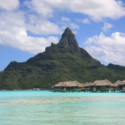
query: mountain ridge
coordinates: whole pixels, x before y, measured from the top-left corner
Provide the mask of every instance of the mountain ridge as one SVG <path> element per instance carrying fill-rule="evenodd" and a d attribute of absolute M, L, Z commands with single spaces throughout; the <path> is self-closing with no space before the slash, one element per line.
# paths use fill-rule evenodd
<path fill-rule="evenodd" d="M 53 85 L 61 81 L 71 81 L 76 80 L 83 83 L 86 82 L 94 82 L 94 80 L 101 79 L 108 79 L 112 82 L 114 82 L 119 79 L 120 80 L 124 80 L 125 78 L 125 71 L 123 70 L 118 70 L 120 69 L 124 69 L 124 67 L 120 66 L 116 66 L 119 67 L 115 69 L 115 66 L 110 65 L 106 66 L 102 65 L 99 61 L 93 58 L 87 51 L 80 47 L 79 46 L 77 41 L 75 38 L 75 36 L 69 28 L 66 28 L 58 44 L 51 43 L 51 47 L 46 47 L 45 52 L 37 54 L 37 55 L 29 59 L 25 62 L 21 63 L 15 62 L 17 61 L 10 62 L 10 64 L 6 67 L 4 71 L 0 73 L 0 89 L 26 89 L 35 88 L 48 89 Z"/>

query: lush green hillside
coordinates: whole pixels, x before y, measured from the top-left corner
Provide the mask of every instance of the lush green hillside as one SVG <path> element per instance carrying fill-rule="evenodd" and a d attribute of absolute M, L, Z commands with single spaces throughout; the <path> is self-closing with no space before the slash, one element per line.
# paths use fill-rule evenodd
<path fill-rule="evenodd" d="M 79 47 L 74 35 L 69 28 L 66 28 L 65 32 L 63 34 L 61 39 L 58 44 L 54 44 L 52 43 L 50 47 L 47 47 L 45 52 L 39 54 L 23 63 L 12 62 L 7 66 L 3 72 L 0 72 L 0 89 L 28 89 L 38 87 L 36 88 L 48 89 L 53 85 L 61 81 L 67 81 L 76 80 L 83 83 L 86 82 L 93 82 L 94 80 L 101 79 L 108 79 L 112 82 L 114 82 L 119 79 L 120 80 L 124 80 L 125 78 L 125 67 L 117 66 L 111 64 L 107 67 L 103 65 L 98 61 L 94 59 L 83 49 Z"/>

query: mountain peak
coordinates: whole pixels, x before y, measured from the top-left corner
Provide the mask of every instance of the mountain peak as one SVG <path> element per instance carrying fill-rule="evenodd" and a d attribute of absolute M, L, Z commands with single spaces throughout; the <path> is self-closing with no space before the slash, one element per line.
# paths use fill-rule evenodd
<path fill-rule="evenodd" d="M 46 47 L 46 51 L 53 51 L 54 52 L 55 50 L 55 53 L 58 47 L 58 49 L 61 48 L 60 50 L 62 51 L 62 50 L 66 52 L 67 51 L 71 50 L 72 51 L 76 51 L 76 52 L 80 51 L 80 49 L 78 45 L 77 40 L 76 41 L 75 36 L 70 29 L 70 28 L 67 27 L 62 35 L 61 39 L 58 44 L 53 44 L 52 42 L 50 47 Z"/>
<path fill-rule="evenodd" d="M 63 37 L 71 35 L 74 35 L 69 27 L 67 27 L 64 32 L 62 36 Z"/>
<path fill-rule="evenodd" d="M 59 47 L 64 48 L 70 47 L 72 49 L 76 51 L 80 50 L 79 49 L 79 48 L 76 38 L 75 40 L 75 36 L 70 29 L 70 28 L 67 27 L 62 35 L 61 41 L 60 39 L 58 46 L 59 44 Z"/>

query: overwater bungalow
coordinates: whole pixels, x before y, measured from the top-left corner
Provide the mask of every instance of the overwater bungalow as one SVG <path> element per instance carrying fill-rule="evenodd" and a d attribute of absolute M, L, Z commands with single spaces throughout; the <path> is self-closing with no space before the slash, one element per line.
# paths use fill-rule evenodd
<path fill-rule="evenodd" d="M 83 89 L 83 84 L 78 83 L 80 82 L 75 81 L 71 81 L 67 82 L 68 81 L 64 82 L 59 82 L 59 83 L 54 85 L 52 91 L 53 91 L 57 92 L 55 91 L 63 92 L 68 92 L 72 91 L 73 92 L 77 91 L 81 91 L 82 87 Z"/>
<path fill-rule="evenodd" d="M 118 82 L 117 80 L 114 84 L 114 91 L 125 92 L 125 80 L 123 81 L 118 80 Z"/>
<path fill-rule="evenodd" d="M 84 83 L 80 83 L 76 81 L 72 81 L 60 82 L 51 87 L 51 91 L 56 92 L 80 92 L 80 91 L 87 92 L 87 91 L 94 92 L 110 92 L 108 91 L 115 92 L 125 92 L 125 80 L 123 81 L 119 81 L 121 80 L 116 81 L 114 84 L 109 81 L 110 80 L 104 79 L 106 80 L 96 80 L 95 82 L 91 83 L 85 82 L 87 83 L 82 84 Z"/>
<path fill-rule="evenodd" d="M 81 90 L 82 91 L 87 92 L 85 91 L 90 91 L 90 87 L 93 83 L 92 83 L 87 82 L 83 84 L 82 82 L 83 86 Z"/>
<path fill-rule="evenodd" d="M 109 92 L 109 90 L 112 90 L 114 86 L 113 83 L 112 84 L 109 80 L 105 79 L 106 80 L 97 80 L 92 84 L 90 86 L 90 91 L 95 92 L 99 91 L 102 92 Z"/>

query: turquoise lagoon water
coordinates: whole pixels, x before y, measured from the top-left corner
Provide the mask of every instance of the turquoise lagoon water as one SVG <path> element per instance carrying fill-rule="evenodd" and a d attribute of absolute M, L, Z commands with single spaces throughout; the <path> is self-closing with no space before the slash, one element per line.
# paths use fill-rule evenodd
<path fill-rule="evenodd" d="M 0 125 L 124 125 L 125 123 L 125 93 L 92 93 L 78 92 L 70 93 L 55 93 L 47 91 L 0 91 Z"/>

